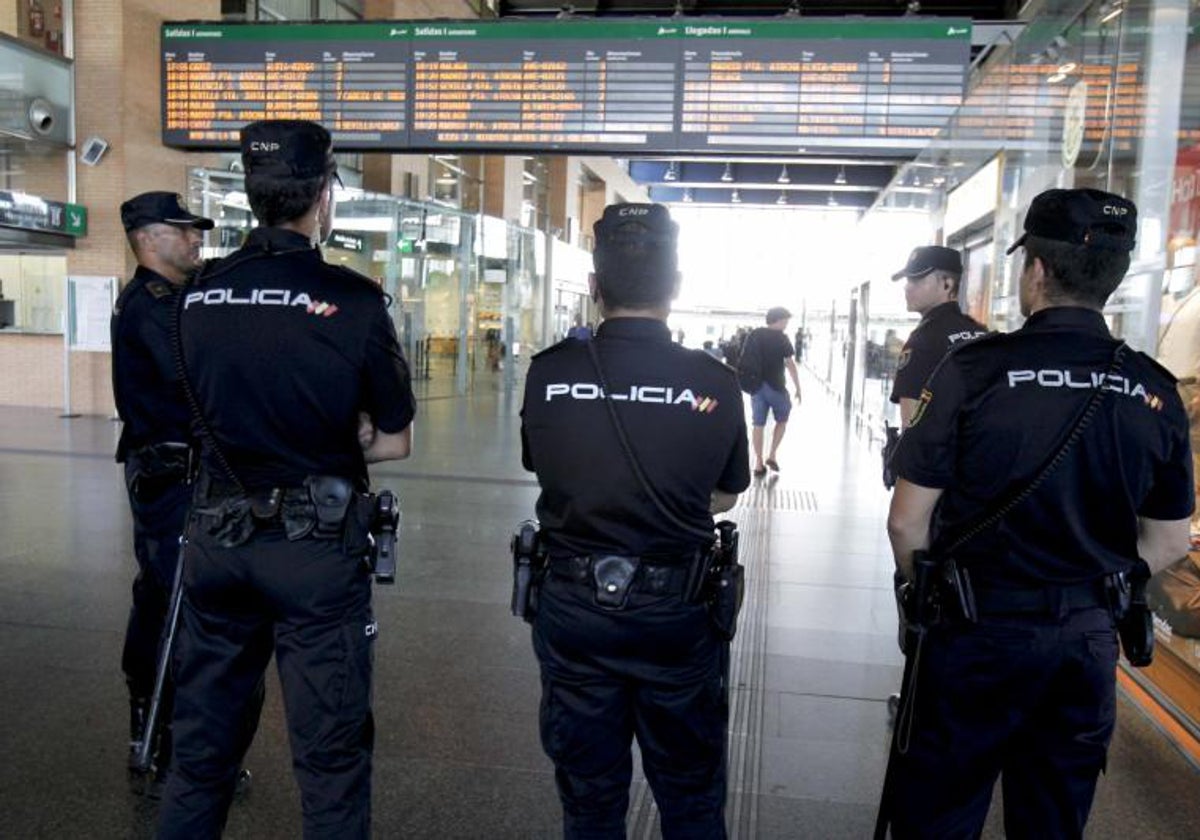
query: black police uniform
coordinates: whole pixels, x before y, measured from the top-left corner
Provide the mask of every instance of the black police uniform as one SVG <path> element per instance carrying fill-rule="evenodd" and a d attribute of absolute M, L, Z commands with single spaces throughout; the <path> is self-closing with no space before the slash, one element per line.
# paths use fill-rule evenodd
<path fill-rule="evenodd" d="M 901 398 L 918 399 L 923 386 L 946 353 L 965 342 L 987 335 L 987 329 L 969 316 L 962 312 L 957 301 L 948 301 L 930 309 L 913 330 L 904 344 L 897 362 L 897 368 L 890 397 L 890 402 L 899 403 Z"/>
<path fill-rule="evenodd" d="M 207 429 L 201 440 L 201 470 L 185 559 L 185 599 L 176 658 L 176 763 L 167 786 L 159 828 L 159 838 L 218 837 L 233 791 L 245 706 L 274 649 L 287 712 L 294 773 L 301 791 L 306 838 L 366 838 L 369 833 L 373 723 L 370 706 L 373 640 L 377 630 L 372 614 L 365 526 L 352 511 L 341 528 L 329 534 L 314 528 L 305 483 L 309 476 L 332 476 L 348 481 L 360 493 L 368 489 L 368 475 L 357 433 L 360 410 L 368 413 L 382 433 L 403 432 L 416 412 L 407 367 L 379 286 L 352 271 L 328 265 L 304 235 L 280 228 L 253 229 L 242 249 L 207 269 L 185 295 L 180 314 L 181 345 L 189 379 Z"/>
<path fill-rule="evenodd" d="M 555 763 L 566 837 L 623 837 L 631 772 L 631 737 L 637 736 L 646 775 L 658 803 L 665 837 L 724 837 L 726 699 L 726 645 L 714 630 L 705 607 L 680 598 L 687 570 L 705 547 L 695 533 L 680 533 L 646 497 L 619 442 L 585 343 L 568 339 L 535 356 L 529 369 L 522 413 L 523 465 L 537 474 L 542 491 L 536 508 L 550 559 L 539 597 L 532 638 L 542 671 L 541 735 L 544 749 Z M 673 344 L 666 324 L 655 319 L 620 318 L 603 321 L 593 342 L 630 444 L 648 480 L 671 512 L 698 532 L 711 531 L 710 494 L 714 488 L 737 494 L 749 485 L 747 441 L 741 396 L 732 370 L 703 352 Z M 590 581 L 589 560 L 606 555 L 638 556 L 643 561 L 623 609 L 600 607 Z"/>
<path fill-rule="evenodd" d="M 1194 504 L 1186 418 L 1171 375 L 1144 354 L 1128 351 L 1117 373 L 1106 374 L 1116 346 L 1099 311 L 1058 306 L 1035 312 L 1016 333 L 985 337 L 951 353 L 935 373 L 897 450 L 897 473 L 919 486 L 946 489 L 934 516 L 934 548 L 956 538 L 1010 492 L 1024 488 L 1053 453 L 1099 382 L 1108 393 L 1081 439 L 1038 489 L 1000 522 L 954 552 L 973 580 L 979 619 L 933 627 L 922 652 L 911 746 L 896 768 L 892 806 L 894 837 L 978 837 L 997 775 L 1002 773 L 1006 829 L 1012 837 L 1077 837 L 1081 834 L 1114 725 L 1118 645 L 1105 587 L 1106 576 L 1128 569 L 1137 556 L 1136 517 L 1173 521 L 1189 516 Z"/>
<path fill-rule="evenodd" d="M 123 423 L 115 460 L 123 464 L 133 523 L 133 544 L 138 568 L 122 658 L 135 718 L 141 714 L 153 691 L 158 649 L 190 499 L 187 475 L 191 420 L 171 349 L 171 327 L 178 290 L 169 280 L 141 265 L 118 297 L 111 324 L 113 394 L 117 411 Z"/>

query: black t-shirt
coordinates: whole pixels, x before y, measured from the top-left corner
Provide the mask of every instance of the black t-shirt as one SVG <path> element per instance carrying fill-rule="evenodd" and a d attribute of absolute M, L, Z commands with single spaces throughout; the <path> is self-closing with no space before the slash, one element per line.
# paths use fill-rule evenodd
<path fill-rule="evenodd" d="M 536 510 L 552 556 L 570 556 L 603 553 L 634 555 L 682 553 L 701 545 L 702 539 L 667 522 L 641 488 L 614 429 L 586 343 L 568 340 L 535 355 L 528 372 L 522 412 L 522 462 L 537 474 L 542 490 Z M 643 472 L 665 505 L 677 518 L 696 529 L 711 531 L 714 522 L 708 510 L 712 490 L 740 493 L 750 481 L 747 441 L 742 399 L 734 371 L 704 352 L 674 344 L 666 324 L 655 319 L 621 318 L 603 321 L 592 344 L 598 352 L 615 407 Z"/>
<path fill-rule="evenodd" d="M 172 344 L 172 322 L 174 317 L 178 288 L 165 278 L 140 265 L 118 298 L 110 324 L 112 353 L 112 380 L 116 410 L 123 422 L 116 458 L 122 463 L 130 451 L 149 445 L 167 442 L 185 443 L 190 440 L 191 415 L 178 376 Z"/>
<path fill-rule="evenodd" d="M 278 228 L 255 228 L 240 251 L 210 266 L 184 295 L 180 329 L 189 378 L 203 414 L 224 455 L 247 490 L 298 485 L 308 475 L 335 475 L 354 480 L 365 489 L 368 474 L 357 436 L 359 411 L 368 413 L 381 433 L 401 433 L 414 418 L 415 406 L 408 369 L 381 291 L 374 282 L 352 271 L 324 263 L 320 252 L 298 233 Z M 202 459 L 215 476 L 224 476 L 209 447 L 202 441 Z"/>
<path fill-rule="evenodd" d="M 898 404 L 901 398 L 918 399 L 922 388 L 943 357 L 952 349 L 987 334 L 986 328 L 961 311 L 957 301 L 948 301 L 929 310 L 910 334 L 901 351 L 890 397 L 891 402 Z"/>
<path fill-rule="evenodd" d="M 749 335 L 743 347 L 743 354 L 757 354 L 764 383 L 768 384 L 777 391 L 786 392 L 785 369 L 784 360 L 794 356 L 794 349 L 791 342 L 782 331 L 765 327 L 755 328 Z"/>
<path fill-rule="evenodd" d="M 1037 312 L 1017 332 L 980 339 L 949 354 L 929 382 L 911 424 L 901 438 L 893 464 L 898 475 L 920 486 L 945 489 L 933 521 L 935 545 L 943 547 L 1003 498 L 1024 488 L 1059 446 L 1099 382 L 1106 390 L 1099 409 L 1065 459 L 1033 494 L 993 526 L 954 553 L 969 566 L 977 585 L 1002 587 L 1081 583 L 1127 567 L 1137 556 L 1137 516 L 1172 521 L 1191 516 L 1194 499 L 1187 419 L 1172 376 L 1146 355 L 1127 349 L 1119 371 L 1107 375 L 1116 345 L 1098 311 L 1057 306 Z"/>

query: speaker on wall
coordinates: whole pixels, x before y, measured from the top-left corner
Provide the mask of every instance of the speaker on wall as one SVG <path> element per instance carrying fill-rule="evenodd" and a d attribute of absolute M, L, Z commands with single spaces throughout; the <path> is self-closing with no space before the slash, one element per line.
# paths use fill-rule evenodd
<path fill-rule="evenodd" d="M 86 165 L 91 166 L 96 165 L 101 159 L 109 147 L 109 143 L 98 136 L 91 136 L 85 140 L 80 149 L 80 161 Z"/>

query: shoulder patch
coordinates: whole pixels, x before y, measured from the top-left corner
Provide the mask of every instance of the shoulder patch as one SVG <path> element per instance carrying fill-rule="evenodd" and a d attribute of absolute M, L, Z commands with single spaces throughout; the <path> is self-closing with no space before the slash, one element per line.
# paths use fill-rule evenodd
<path fill-rule="evenodd" d="M 900 352 L 897 362 L 897 371 L 903 370 L 912 358 L 912 349 L 906 347 Z"/>
<path fill-rule="evenodd" d="M 915 427 L 923 417 L 926 410 L 933 397 L 932 391 L 927 388 L 923 388 L 921 392 L 920 397 L 909 423 L 909 428 Z"/>
<path fill-rule="evenodd" d="M 172 296 L 172 289 L 168 283 L 160 280 L 149 280 L 144 284 L 146 289 L 154 298 L 159 299 Z"/>

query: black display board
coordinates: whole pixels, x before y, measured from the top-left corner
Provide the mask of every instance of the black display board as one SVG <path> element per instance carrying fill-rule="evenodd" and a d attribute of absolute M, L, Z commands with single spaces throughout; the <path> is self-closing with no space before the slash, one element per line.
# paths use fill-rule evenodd
<path fill-rule="evenodd" d="M 340 149 L 387 151 L 497 151 L 533 149 L 621 155 L 637 152 L 769 154 L 842 151 L 870 155 L 924 147 L 961 102 L 969 57 L 970 21 L 949 19 L 876 22 L 846 19 L 752 21 L 635 19 L 525 22 L 489 21 L 296 24 L 167 23 L 162 30 L 163 140 L 166 145 L 194 149 L 235 148 L 239 127 L 258 118 L 305 118 L 326 124 Z"/>

